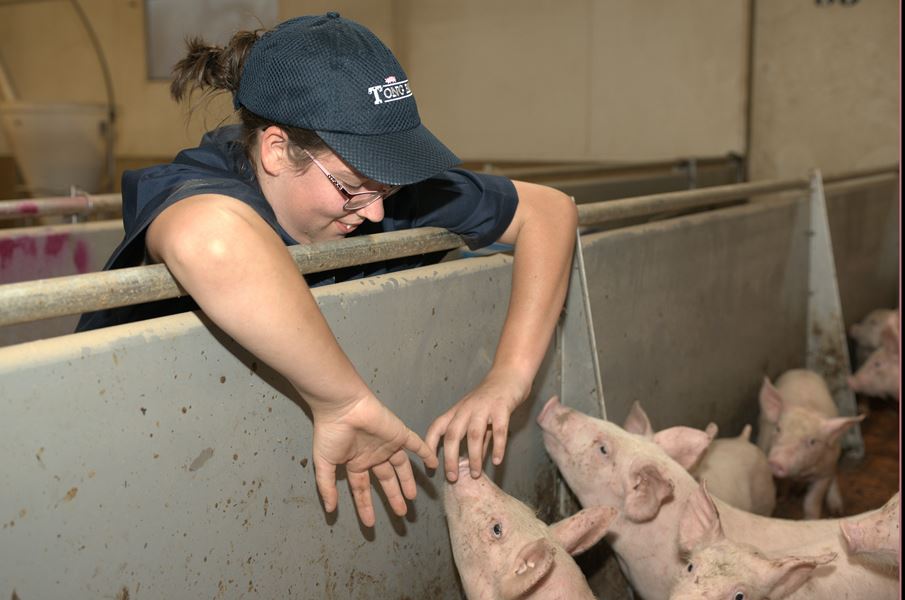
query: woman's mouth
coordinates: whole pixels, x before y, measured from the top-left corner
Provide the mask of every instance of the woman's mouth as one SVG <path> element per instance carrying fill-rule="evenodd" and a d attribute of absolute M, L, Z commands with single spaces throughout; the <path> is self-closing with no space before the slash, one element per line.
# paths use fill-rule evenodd
<path fill-rule="evenodd" d="M 358 227 L 358 224 L 351 225 L 344 223 L 340 221 L 336 221 L 338 227 L 340 231 L 343 235 L 347 235 L 353 231 Z"/>

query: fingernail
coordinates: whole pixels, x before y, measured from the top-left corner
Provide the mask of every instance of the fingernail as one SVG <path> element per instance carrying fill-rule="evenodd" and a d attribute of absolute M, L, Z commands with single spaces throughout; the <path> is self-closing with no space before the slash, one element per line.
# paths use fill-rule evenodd
<path fill-rule="evenodd" d="M 471 470 L 471 476 L 474 478 L 478 478 L 480 474 L 480 471 L 478 470 Z"/>
<path fill-rule="evenodd" d="M 447 473 L 447 477 L 450 481 L 454 481 L 456 480 L 456 476 L 457 474 L 453 471 L 448 471 Z"/>

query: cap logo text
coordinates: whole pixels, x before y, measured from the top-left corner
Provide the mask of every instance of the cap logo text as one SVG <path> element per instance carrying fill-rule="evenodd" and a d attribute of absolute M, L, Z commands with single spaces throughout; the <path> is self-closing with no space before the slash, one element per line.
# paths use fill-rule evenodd
<path fill-rule="evenodd" d="M 407 79 L 402 81 L 397 81 L 395 76 L 390 76 L 385 79 L 385 84 L 372 86 L 368 88 L 368 93 L 373 96 L 374 104 L 377 105 L 387 102 L 391 102 L 407 98 L 413 95 Z"/>

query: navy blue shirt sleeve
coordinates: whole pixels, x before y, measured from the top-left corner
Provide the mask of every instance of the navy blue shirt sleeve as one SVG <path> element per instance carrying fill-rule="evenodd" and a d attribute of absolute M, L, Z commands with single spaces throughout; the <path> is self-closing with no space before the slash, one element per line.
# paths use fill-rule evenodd
<path fill-rule="evenodd" d="M 385 201 L 385 218 L 381 230 L 388 231 L 420 227 L 442 227 L 460 235 L 469 247 L 474 250 L 496 242 L 512 221 L 518 204 L 518 197 L 514 186 L 509 179 L 493 175 L 477 173 L 461 169 L 452 169 L 425 181 L 407 187 Z"/>

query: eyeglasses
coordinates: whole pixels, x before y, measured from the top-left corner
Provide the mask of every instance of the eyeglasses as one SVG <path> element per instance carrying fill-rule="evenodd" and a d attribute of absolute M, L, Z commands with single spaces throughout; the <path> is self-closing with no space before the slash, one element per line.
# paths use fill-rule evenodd
<path fill-rule="evenodd" d="M 353 193 L 347 191 L 343 185 L 329 172 L 324 167 L 309 151 L 303 150 L 306 154 L 328 179 L 333 185 L 346 199 L 342 209 L 349 211 L 354 211 L 362 209 L 381 199 L 385 199 L 403 187 L 398 185 L 390 187 L 382 191 L 369 191 Z"/>

